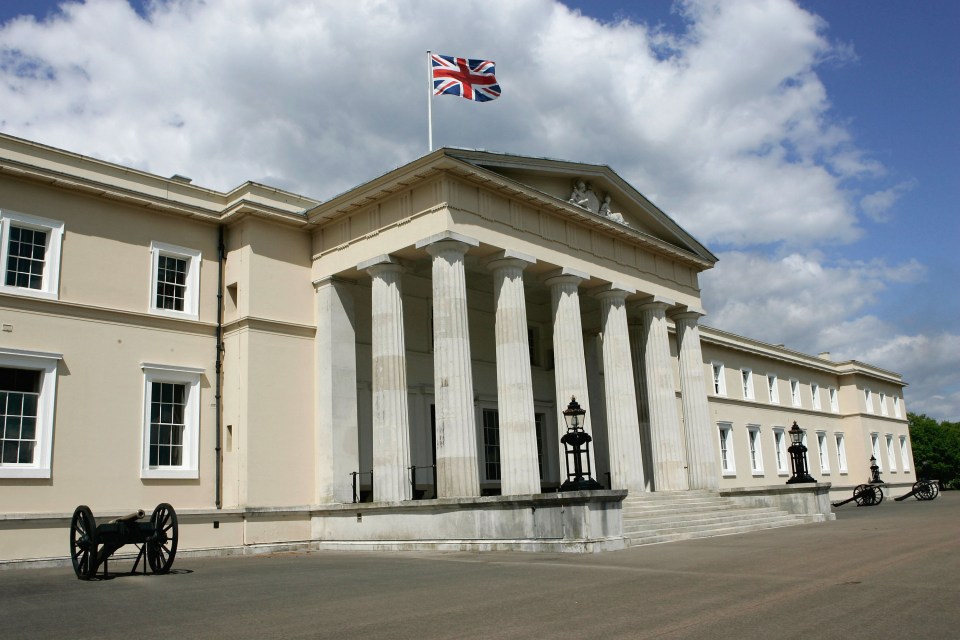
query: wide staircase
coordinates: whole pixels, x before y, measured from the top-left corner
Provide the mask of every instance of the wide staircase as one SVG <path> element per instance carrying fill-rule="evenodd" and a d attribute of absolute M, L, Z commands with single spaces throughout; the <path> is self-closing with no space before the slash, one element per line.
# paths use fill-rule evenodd
<path fill-rule="evenodd" d="M 807 523 L 813 521 L 808 516 L 796 515 L 771 507 L 744 506 L 710 491 L 674 491 L 668 492 L 652 492 L 629 495 L 622 503 L 623 530 L 628 546 L 634 546 L 698 538 L 735 534 Z"/>

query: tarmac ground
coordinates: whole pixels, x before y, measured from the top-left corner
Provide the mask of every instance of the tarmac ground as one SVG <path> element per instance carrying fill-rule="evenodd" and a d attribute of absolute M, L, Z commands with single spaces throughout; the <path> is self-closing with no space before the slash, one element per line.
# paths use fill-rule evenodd
<path fill-rule="evenodd" d="M 836 521 L 596 554 L 324 552 L 214 558 L 177 557 L 170 575 L 112 574 L 107 580 L 78 581 L 70 568 L 0 570 L 0 636 L 6 640 L 25 638 L 121 638 L 143 640 L 158 638 L 418 638 L 555 638 L 842 639 L 960 639 L 960 492 L 944 492 L 932 502 L 886 500 L 876 507 L 838 507 Z M 128 570 L 127 562 L 111 562 L 111 572 Z"/>

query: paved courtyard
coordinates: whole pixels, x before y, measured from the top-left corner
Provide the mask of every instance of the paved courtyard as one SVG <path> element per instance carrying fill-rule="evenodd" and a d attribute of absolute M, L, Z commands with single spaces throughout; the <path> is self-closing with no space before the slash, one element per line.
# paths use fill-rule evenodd
<path fill-rule="evenodd" d="M 355 553 L 331 552 L 224 558 L 177 558 L 172 575 L 117 577 L 81 583 L 69 568 L 0 570 L 0 618 L 3 638 L 379 638 L 691 638 L 941 639 L 960 638 L 960 494 L 948 491 L 932 502 L 886 500 L 875 508 L 848 506 L 838 509 L 838 521 L 725 537 L 652 546 L 589 556 L 506 553 Z M 125 570 L 127 563 L 115 562 L 112 570 Z"/>

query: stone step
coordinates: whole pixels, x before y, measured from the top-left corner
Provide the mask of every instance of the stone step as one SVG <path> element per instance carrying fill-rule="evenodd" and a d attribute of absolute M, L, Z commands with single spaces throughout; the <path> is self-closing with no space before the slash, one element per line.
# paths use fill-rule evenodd
<path fill-rule="evenodd" d="M 629 546 L 741 533 L 800 524 L 808 521 L 806 517 L 794 515 L 773 507 L 749 507 L 710 491 L 690 491 L 686 492 L 655 492 L 632 494 L 624 500 L 621 508 L 624 536 Z"/>
<path fill-rule="evenodd" d="M 749 518 L 773 516 L 780 517 L 790 514 L 774 508 L 760 508 L 756 509 L 738 509 L 698 512 L 682 512 L 662 514 L 658 513 L 647 516 L 623 516 L 624 527 L 631 525 L 638 525 L 649 526 L 682 522 L 706 522 L 721 519 L 735 520 Z"/>
<path fill-rule="evenodd" d="M 736 526 L 758 526 L 762 527 L 768 524 L 781 522 L 797 524 L 803 522 L 788 514 L 780 513 L 739 516 L 719 515 L 714 517 L 670 522 L 651 523 L 637 522 L 624 522 L 623 526 L 624 534 L 629 535 L 637 533 L 670 533 L 697 530 L 716 530 Z"/>
<path fill-rule="evenodd" d="M 687 511 L 703 511 L 729 509 L 739 508 L 741 506 L 732 501 L 725 502 L 711 501 L 712 502 L 682 503 L 667 503 L 655 505 L 640 505 L 626 504 L 622 505 L 621 510 L 624 515 L 641 515 L 651 513 Z"/>
<path fill-rule="evenodd" d="M 787 520 L 767 523 L 763 525 L 753 525 L 735 526 L 704 530 L 696 530 L 669 532 L 662 532 L 625 536 L 628 546 L 636 546 L 710 537 L 739 534 L 762 530 L 792 526 L 804 523 L 804 520 Z"/>

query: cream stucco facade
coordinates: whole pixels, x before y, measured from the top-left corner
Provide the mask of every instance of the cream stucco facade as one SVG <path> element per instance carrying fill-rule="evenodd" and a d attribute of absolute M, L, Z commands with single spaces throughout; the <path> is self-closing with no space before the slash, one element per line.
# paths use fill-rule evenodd
<path fill-rule="evenodd" d="M 566 549 L 617 548 L 619 504 L 626 496 L 668 491 L 751 492 L 782 485 L 790 474 L 784 432 L 796 421 L 807 433 L 811 473 L 840 496 L 868 479 L 869 456 L 877 452 L 886 481 L 907 486 L 914 481 L 901 376 L 863 363 L 831 361 L 702 326 L 698 274 L 716 263 L 713 254 L 607 167 L 464 150 L 441 149 L 324 203 L 250 182 L 223 193 L 0 135 L 0 205 L 4 270 L 0 291 L 0 368 L 7 393 L 37 408 L 10 408 L 0 464 L 0 564 L 66 557 L 68 518 L 77 504 L 88 504 L 98 516 L 169 501 L 181 513 L 182 550 L 360 545 L 387 547 L 400 541 L 493 548 L 545 548 L 576 531 Z M 554 491 L 565 477 L 562 412 L 573 395 L 587 411 L 595 476 L 608 490 L 566 500 Z"/>

